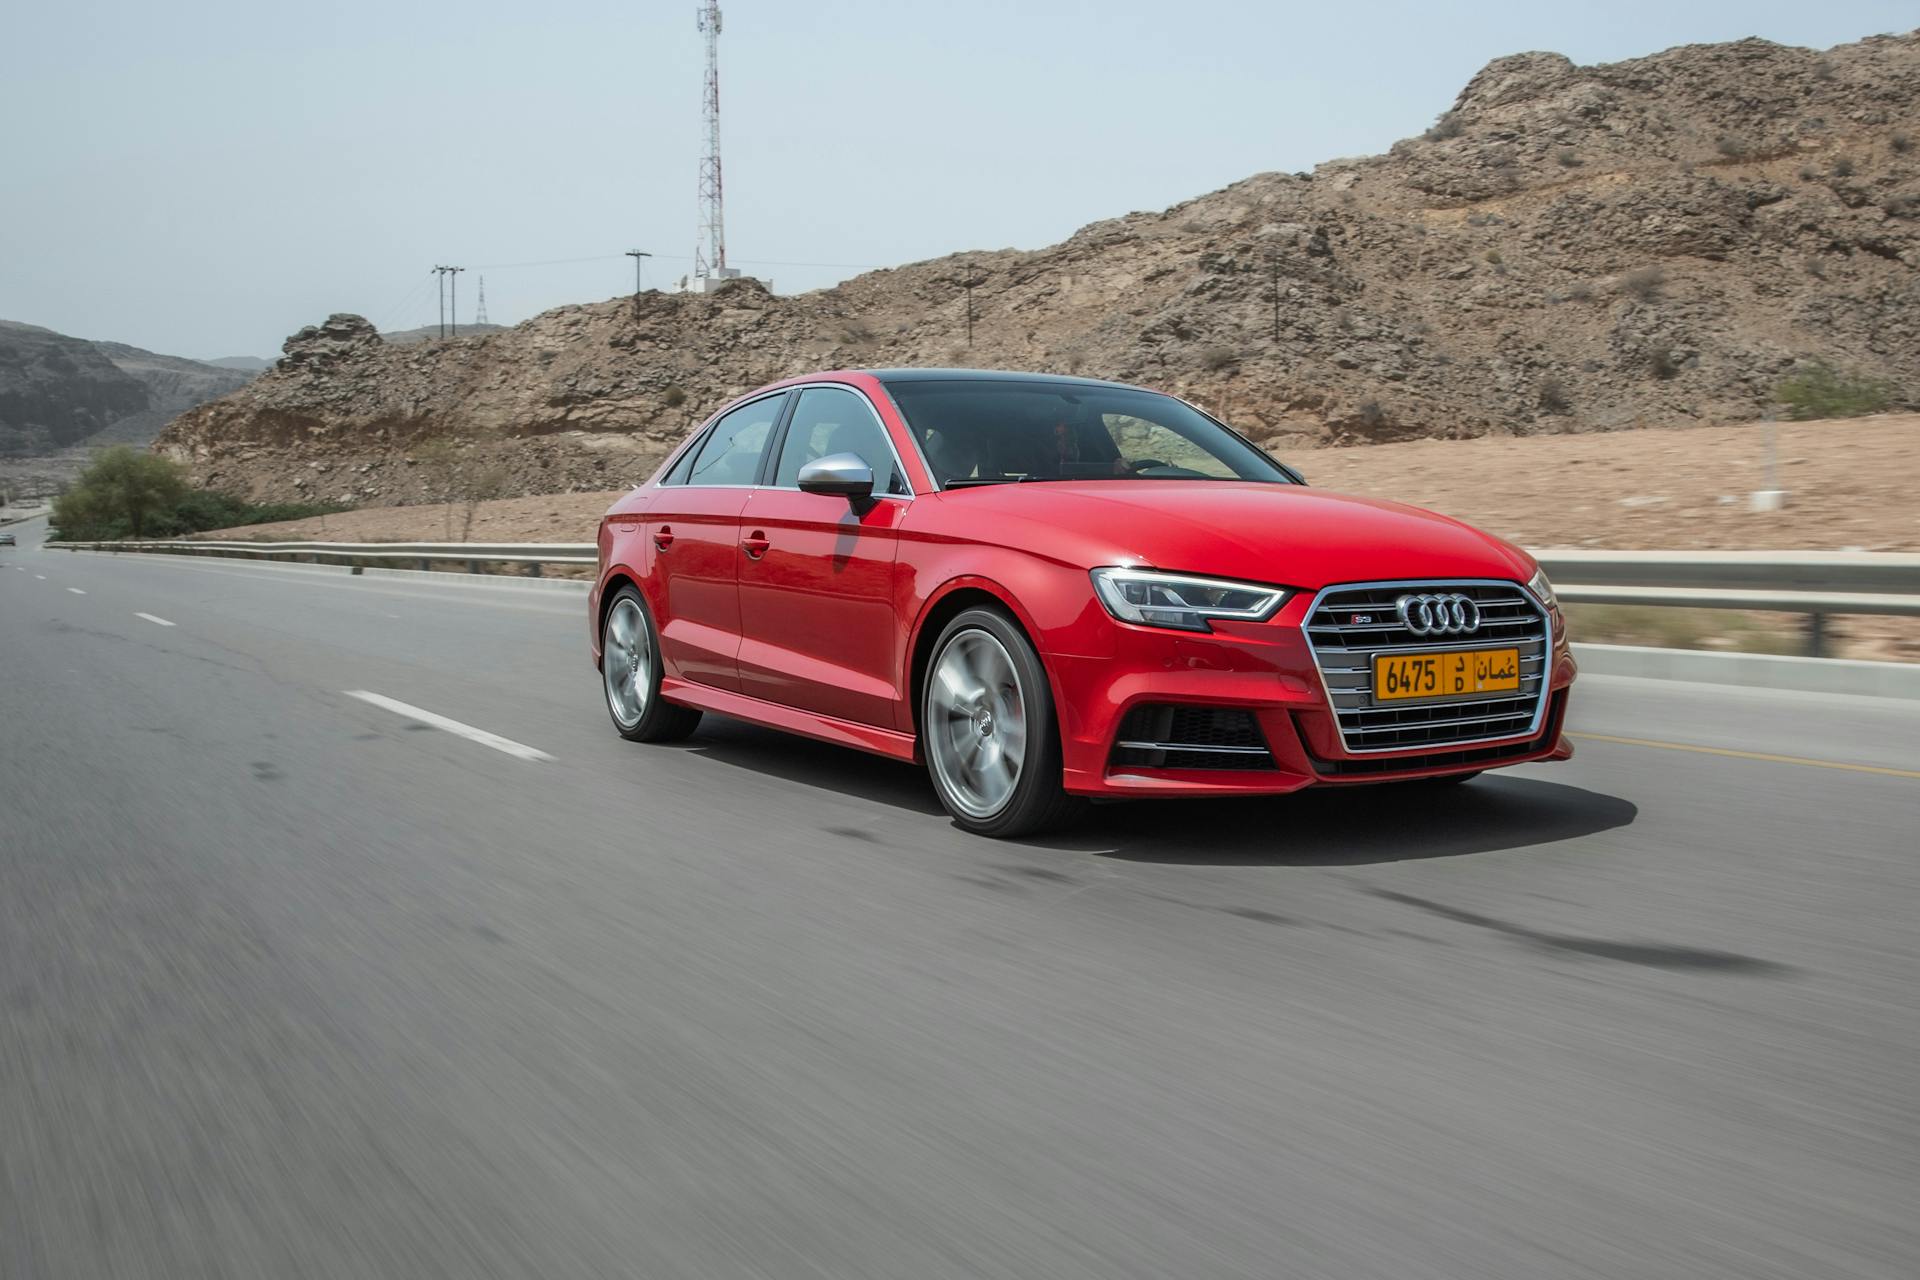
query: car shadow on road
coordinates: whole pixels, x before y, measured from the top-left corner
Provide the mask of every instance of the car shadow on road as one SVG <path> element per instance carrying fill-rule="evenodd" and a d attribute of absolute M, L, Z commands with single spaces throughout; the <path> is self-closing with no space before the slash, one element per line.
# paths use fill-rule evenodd
<path fill-rule="evenodd" d="M 1460 856 L 1571 840 L 1630 825 L 1638 808 L 1626 799 L 1528 775 L 1490 774 L 1458 787 L 1376 786 L 1313 789 L 1285 797 L 1133 802 L 1093 806 L 1068 830 L 1009 843 L 1131 861 L 1197 866 L 1347 866 Z M 922 768 L 733 721 L 711 718 L 686 745 L 688 750 L 719 762 L 939 819 L 945 816 Z"/>
<path fill-rule="evenodd" d="M 684 746 L 687 751 L 725 764 L 926 815 L 945 816 L 924 767 L 716 716 L 708 716 Z"/>
<path fill-rule="evenodd" d="M 1455 788 L 1390 785 L 1312 789 L 1282 797 L 1222 800 L 1149 802 L 1095 807 L 1089 819 L 1074 829 L 1028 843 L 1120 860 L 1194 866 L 1350 866 L 1464 856 L 1573 840 L 1633 823 L 1638 806 L 1619 797 L 1529 776 L 1487 775 Z"/>

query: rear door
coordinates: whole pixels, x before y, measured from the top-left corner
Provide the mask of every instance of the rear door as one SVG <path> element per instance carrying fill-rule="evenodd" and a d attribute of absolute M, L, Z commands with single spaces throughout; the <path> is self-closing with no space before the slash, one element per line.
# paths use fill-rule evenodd
<path fill-rule="evenodd" d="M 763 454 L 789 396 L 784 391 L 744 404 L 722 415 L 660 486 L 644 514 L 653 554 L 651 602 L 659 629 L 664 674 L 733 692 L 740 688 L 737 661 L 741 630 L 738 576 L 741 558 L 740 517 L 762 462 Z"/>
<path fill-rule="evenodd" d="M 768 485 L 753 491 L 740 517 L 744 548 L 739 577 L 742 636 L 738 666 L 742 692 L 777 703 L 862 724 L 895 728 L 901 676 L 896 658 L 904 645 L 892 595 L 898 527 L 913 496 L 885 427 L 865 396 L 850 387 L 818 385 L 800 389 Z M 806 462 L 845 451 L 860 455 L 876 475 L 874 500 L 857 504 L 841 496 L 809 494 L 797 489 L 797 473 Z"/>

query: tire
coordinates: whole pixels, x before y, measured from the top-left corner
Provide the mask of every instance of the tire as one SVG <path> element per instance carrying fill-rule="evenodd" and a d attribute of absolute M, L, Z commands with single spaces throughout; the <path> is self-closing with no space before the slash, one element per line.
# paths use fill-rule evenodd
<path fill-rule="evenodd" d="M 1061 825 L 1079 813 L 1085 802 L 1064 792 L 1057 719 L 1045 670 L 1032 644 L 1006 614 L 992 608 L 966 609 L 947 624 L 934 645 L 921 698 L 921 745 L 936 793 L 958 826 L 973 833 L 1001 838 L 1031 834 Z"/>
<path fill-rule="evenodd" d="M 660 695 L 661 669 L 657 631 L 644 599 L 633 586 L 623 586 L 614 594 L 601 625 L 603 691 L 610 717 L 619 736 L 633 742 L 668 742 L 683 739 L 694 731 L 701 719 L 701 712 L 666 702 Z"/>

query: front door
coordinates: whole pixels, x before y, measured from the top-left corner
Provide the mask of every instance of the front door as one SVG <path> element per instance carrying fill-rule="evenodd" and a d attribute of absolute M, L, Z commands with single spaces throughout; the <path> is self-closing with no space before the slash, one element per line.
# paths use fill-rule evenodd
<path fill-rule="evenodd" d="M 897 531 L 910 497 L 884 428 L 863 395 L 843 387 L 810 387 L 800 391 L 769 486 L 754 490 L 739 517 L 743 544 L 739 580 L 742 637 L 738 657 L 741 692 L 773 702 L 866 725 L 898 728 L 895 707 L 902 696 L 898 658 L 904 643 L 893 595 Z M 875 472 L 875 498 L 856 504 L 843 497 L 805 493 L 796 488 L 799 469 L 807 462 L 835 453 L 857 453 Z"/>

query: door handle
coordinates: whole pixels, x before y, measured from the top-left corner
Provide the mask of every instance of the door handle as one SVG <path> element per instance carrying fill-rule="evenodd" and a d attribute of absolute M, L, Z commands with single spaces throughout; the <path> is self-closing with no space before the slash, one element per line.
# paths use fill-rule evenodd
<path fill-rule="evenodd" d="M 653 533 L 653 540 L 657 548 L 663 551 L 669 548 L 675 538 L 669 526 L 663 526 Z"/>
<path fill-rule="evenodd" d="M 757 530 L 742 540 L 742 547 L 749 558 L 759 560 L 772 544 L 762 531 Z"/>

